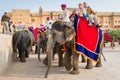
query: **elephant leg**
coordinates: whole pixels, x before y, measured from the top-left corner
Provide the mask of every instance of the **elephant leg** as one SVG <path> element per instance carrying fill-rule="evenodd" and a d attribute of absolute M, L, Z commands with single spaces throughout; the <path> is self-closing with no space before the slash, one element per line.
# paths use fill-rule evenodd
<path fill-rule="evenodd" d="M 112 50 L 114 46 L 115 48 L 115 42 L 114 44 L 115 40 L 114 37 L 112 41 L 111 42 L 111 43 Z"/>
<path fill-rule="evenodd" d="M 73 56 L 73 71 L 72 69 L 71 74 L 74 74 L 75 75 L 80 73 L 78 64 L 79 62 L 79 54 L 74 53 Z"/>
<path fill-rule="evenodd" d="M 102 67 L 101 58 L 100 56 L 98 63 L 97 61 L 97 63 L 95 67 Z"/>
<path fill-rule="evenodd" d="M 40 49 L 38 46 L 38 60 L 41 61 L 40 54 L 41 54 Z"/>
<path fill-rule="evenodd" d="M 38 43 L 36 47 L 37 52 L 36 50 L 37 54 L 38 52 L 38 60 L 41 61 L 40 56 L 41 52 L 40 51 L 41 47 L 40 42 L 39 40 Z"/>
<path fill-rule="evenodd" d="M 4 27 L 3 25 L 2 31 L 3 35 L 5 32 Z"/>
<path fill-rule="evenodd" d="M 48 56 L 47 54 L 43 61 L 44 66 L 45 65 L 48 65 Z"/>
<path fill-rule="evenodd" d="M 55 57 L 56 51 L 57 50 L 53 49 L 53 60 L 55 60 Z"/>
<path fill-rule="evenodd" d="M 17 59 L 17 49 L 13 49 L 13 60 L 16 61 L 17 61 L 18 57 Z"/>
<path fill-rule="evenodd" d="M 37 51 L 38 47 L 36 45 L 35 47 L 35 54 L 37 54 Z"/>
<path fill-rule="evenodd" d="M 92 63 L 88 58 L 87 61 L 86 69 L 92 69 L 93 68 L 93 64 Z"/>
<path fill-rule="evenodd" d="M 25 56 L 25 58 L 29 58 L 30 49 L 29 47 L 26 51 Z"/>
<path fill-rule="evenodd" d="M 22 62 L 26 62 L 25 57 L 25 52 L 22 52 L 21 55 L 20 61 Z"/>
<path fill-rule="evenodd" d="M 21 58 L 21 55 L 20 52 L 18 58 Z"/>
<path fill-rule="evenodd" d="M 85 63 L 86 61 L 86 60 L 84 56 L 82 55 L 81 54 L 82 62 Z"/>
<path fill-rule="evenodd" d="M 59 63 L 59 67 L 62 67 L 63 65 L 63 53 L 65 52 L 59 51 L 58 53 Z"/>
<path fill-rule="evenodd" d="M 22 57 L 21 52 L 21 50 L 19 50 L 19 53 L 18 58 L 21 58 Z"/>
<path fill-rule="evenodd" d="M 26 51 L 25 56 L 25 58 L 29 58 L 28 51 Z"/>
<path fill-rule="evenodd" d="M 71 61 L 71 57 L 72 53 L 71 53 L 67 50 L 65 53 L 63 61 L 63 63 L 67 71 L 70 71 L 72 67 Z"/>

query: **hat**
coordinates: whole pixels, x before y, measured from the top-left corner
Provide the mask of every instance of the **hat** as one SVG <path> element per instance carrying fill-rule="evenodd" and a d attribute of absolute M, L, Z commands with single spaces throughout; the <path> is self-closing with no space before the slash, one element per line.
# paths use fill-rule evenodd
<path fill-rule="evenodd" d="M 46 19 L 49 20 L 50 20 L 50 19 L 49 15 Z"/>
<path fill-rule="evenodd" d="M 62 8 L 66 8 L 68 6 L 66 4 L 62 4 L 61 6 Z"/>

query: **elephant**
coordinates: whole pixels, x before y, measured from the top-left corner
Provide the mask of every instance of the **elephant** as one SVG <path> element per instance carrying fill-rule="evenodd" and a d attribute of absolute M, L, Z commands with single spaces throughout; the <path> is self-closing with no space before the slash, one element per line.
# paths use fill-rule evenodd
<path fill-rule="evenodd" d="M 29 56 L 31 43 L 31 39 L 29 34 L 28 31 L 24 30 L 20 31 L 16 31 L 13 35 L 12 40 L 13 54 L 14 53 L 13 55 L 15 60 L 17 59 L 17 51 L 18 49 L 20 61 L 22 62 L 26 62 L 25 58 L 28 58 Z"/>
<path fill-rule="evenodd" d="M 104 47 L 106 47 L 106 43 L 110 42 L 111 43 L 110 47 L 112 47 L 112 50 L 114 46 L 115 48 L 115 38 L 111 38 L 113 39 L 110 41 L 109 41 L 105 39 L 104 40 Z"/>
<path fill-rule="evenodd" d="M 70 71 L 71 69 L 73 70 L 69 73 L 74 74 L 79 74 L 80 73 L 78 65 L 79 61 L 79 54 L 77 54 L 74 50 L 74 40 L 67 42 L 66 45 L 66 51 L 64 56 L 63 63 L 67 71 Z M 93 67 L 92 63 L 88 58 L 87 60 L 87 64 L 85 68 L 88 69 L 92 69 Z M 102 66 L 101 61 L 101 57 L 99 57 L 99 61 L 96 63 L 96 67 L 101 67 Z M 84 59 L 82 59 L 84 63 L 85 58 L 84 57 L 84 56 L 81 57 Z M 100 52 L 101 52 L 102 55 L 102 47 Z M 72 63 L 71 61 L 72 59 Z"/>
<path fill-rule="evenodd" d="M 38 37 L 37 50 L 38 56 L 38 60 L 41 61 L 40 56 L 40 49 L 42 49 L 42 53 L 46 53 L 47 47 L 47 40 L 48 42 L 47 33 L 47 28 L 45 33 L 43 33 L 39 31 L 38 32 Z"/>
<path fill-rule="evenodd" d="M 48 67 L 47 71 L 45 75 L 45 78 L 47 78 L 48 73 L 50 69 L 52 66 L 53 53 L 53 49 L 56 45 L 57 44 L 62 45 L 68 41 L 72 40 L 73 39 L 75 35 L 75 31 L 73 27 L 69 25 L 67 25 L 63 22 L 59 21 L 57 21 L 53 23 L 52 27 L 53 28 L 49 30 L 47 37 L 48 38 L 47 45 L 47 55 L 46 55 L 48 59 Z"/>

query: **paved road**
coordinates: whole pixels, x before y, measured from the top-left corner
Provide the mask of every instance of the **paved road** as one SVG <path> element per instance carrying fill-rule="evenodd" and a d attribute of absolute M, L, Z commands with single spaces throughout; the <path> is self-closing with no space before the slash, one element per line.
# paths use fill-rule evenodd
<path fill-rule="evenodd" d="M 30 58 L 26 60 L 28 61 L 25 63 L 15 62 L 7 71 L 3 76 L 0 76 L 0 80 L 120 80 L 120 46 L 118 45 L 113 49 L 110 48 L 109 45 L 105 48 L 104 47 L 104 52 L 103 50 L 105 57 L 106 55 L 107 62 L 104 62 L 103 60 L 103 67 L 99 68 L 94 67 L 93 69 L 89 70 L 84 69 L 86 64 L 84 63 L 79 62 L 81 63 L 79 63 L 80 73 L 79 75 L 74 75 L 68 74 L 70 73 L 66 71 L 64 67 L 57 67 L 57 57 L 56 60 L 52 63 L 54 63 L 53 66 L 54 66 L 51 70 L 49 75 L 47 79 L 44 78 L 44 75 L 46 71 L 47 67 L 42 64 L 42 63 L 38 61 L 37 57 L 38 56 L 34 54 L 30 55 Z M 43 58 L 46 55 L 42 55 L 42 60 Z"/>

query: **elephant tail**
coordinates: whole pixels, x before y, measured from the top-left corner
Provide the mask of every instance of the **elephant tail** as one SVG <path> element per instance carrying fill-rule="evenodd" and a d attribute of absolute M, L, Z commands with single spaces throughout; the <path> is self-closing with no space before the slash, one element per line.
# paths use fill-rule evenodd
<path fill-rule="evenodd" d="M 101 55 L 102 55 L 105 62 L 106 62 L 106 59 L 102 51 Z"/>

